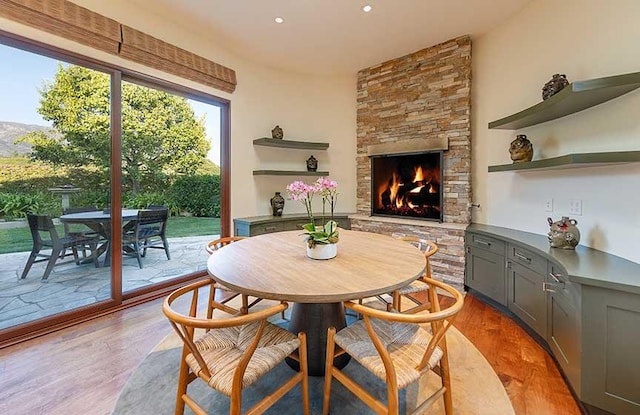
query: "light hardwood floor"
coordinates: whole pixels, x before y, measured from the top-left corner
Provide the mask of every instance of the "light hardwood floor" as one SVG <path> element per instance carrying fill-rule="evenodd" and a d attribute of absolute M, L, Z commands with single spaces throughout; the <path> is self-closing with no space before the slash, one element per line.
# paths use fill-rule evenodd
<path fill-rule="evenodd" d="M 93 415 L 109 414 L 115 404 L 120 391 L 131 374 L 154 346 L 170 332 L 170 326 L 161 311 L 161 300 L 156 300 L 20 344 L 0 350 L 0 414 Z M 518 415 L 572 415 L 580 412 L 551 358 L 513 321 L 468 294 L 463 308 L 454 325 L 483 353 L 502 381 Z"/>

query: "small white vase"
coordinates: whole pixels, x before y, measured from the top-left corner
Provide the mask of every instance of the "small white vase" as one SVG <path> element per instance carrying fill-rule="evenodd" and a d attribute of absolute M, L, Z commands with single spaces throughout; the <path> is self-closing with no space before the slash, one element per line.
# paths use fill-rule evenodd
<path fill-rule="evenodd" d="M 312 248 L 306 247 L 307 251 L 307 257 L 317 260 L 325 260 L 333 258 L 337 255 L 337 244 L 317 244 Z"/>

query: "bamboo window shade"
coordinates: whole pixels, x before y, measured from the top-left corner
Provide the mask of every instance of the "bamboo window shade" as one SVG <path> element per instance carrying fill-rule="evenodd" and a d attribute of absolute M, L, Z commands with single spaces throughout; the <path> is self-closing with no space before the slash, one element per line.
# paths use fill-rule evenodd
<path fill-rule="evenodd" d="M 87 9 L 66 0 L 0 0 L 0 16 L 100 50 L 105 51 L 144 65 L 230 93 L 234 91 L 236 86 L 236 76 L 235 71 L 125 25 Z"/>
<path fill-rule="evenodd" d="M 94 48 L 114 54 L 118 54 L 121 37 L 120 24 L 116 21 L 103 16 L 65 0 L 0 0 L 0 16 L 15 21 Z"/>
<path fill-rule="evenodd" d="M 122 45 L 120 51 L 122 57 L 142 64 L 157 69 L 219 89 L 226 92 L 234 92 L 236 84 L 235 71 L 216 63 L 127 26 L 122 24 Z"/>

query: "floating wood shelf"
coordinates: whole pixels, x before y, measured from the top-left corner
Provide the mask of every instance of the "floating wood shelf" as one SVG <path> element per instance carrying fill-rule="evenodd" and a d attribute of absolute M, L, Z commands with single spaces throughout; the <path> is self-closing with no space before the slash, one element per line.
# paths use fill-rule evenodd
<path fill-rule="evenodd" d="M 524 110 L 509 116 L 489 123 L 489 129 L 504 129 L 515 130 L 557 119 L 581 111 L 625 94 L 640 87 L 640 72 L 632 73 L 589 80 L 573 82 L 552 97 Z"/>
<path fill-rule="evenodd" d="M 304 171 L 294 171 L 272 170 L 254 170 L 253 173 L 254 176 L 261 175 L 284 176 L 328 176 L 330 172 L 326 171 L 318 171 L 314 172 Z"/>
<path fill-rule="evenodd" d="M 582 153 L 571 154 L 547 159 L 502 165 L 488 166 L 488 172 L 494 172 L 515 171 L 538 170 L 550 170 L 565 169 L 585 167 L 594 167 L 627 163 L 640 162 L 640 151 L 625 151 L 623 152 Z"/>
<path fill-rule="evenodd" d="M 296 141 L 281 139 L 268 138 L 259 138 L 252 141 L 254 145 L 273 147 L 299 149 L 325 150 L 329 147 L 329 143 L 317 142 L 310 142 Z"/>

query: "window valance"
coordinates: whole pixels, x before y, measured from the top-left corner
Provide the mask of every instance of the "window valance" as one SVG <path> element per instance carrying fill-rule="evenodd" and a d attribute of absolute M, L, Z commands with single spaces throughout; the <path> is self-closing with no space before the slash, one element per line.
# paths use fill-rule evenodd
<path fill-rule="evenodd" d="M 228 92 L 234 92 L 236 84 L 235 71 L 168 43 L 122 24 L 122 42 L 120 53 L 122 57 L 148 66 Z"/>
<path fill-rule="evenodd" d="M 114 54 L 135 62 L 230 93 L 234 91 L 237 83 L 235 71 L 231 69 L 173 45 L 75 4 L 66 0 L 0 0 L 0 16 L 103 51 Z"/>
<path fill-rule="evenodd" d="M 120 24 L 116 21 L 103 16 L 65 0 L 0 0 L 0 16 L 53 34 L 104 51 L 114 54 L 118 54 L 121 38 Z"/>

